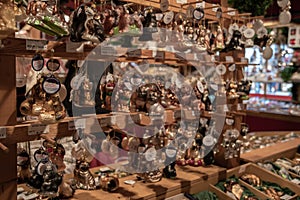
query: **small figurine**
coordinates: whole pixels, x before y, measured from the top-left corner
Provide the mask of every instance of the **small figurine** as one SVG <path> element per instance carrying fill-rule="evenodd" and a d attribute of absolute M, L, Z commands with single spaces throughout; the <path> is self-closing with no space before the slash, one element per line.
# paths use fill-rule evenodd
<path fill-rule="evenodd" d="M 172 178 L 170 179 L 175 178 L 176 178 L 177 175 L 175 166 L 176 164 L 176 162 L 172 162 L 172 163 L 168 165 L 163 169 L 163 173 L 166 178 Z"/>
<path fill-rule="evenodd" d="M 147 93 L 146 106 L 145 104 L 146 108 L 146 112 L 149 113 L 152 106 L 156 105 L 155 104 L 160 102 L 161 100 L 161 91 L 160 91 L 158 86 L 155 84 L 148 84 L 145 86 L 149 88 L 147 88 Z"/>
<path fill-rule="evenodd" d="M 30 159 L 29 155 L 25 149 L 18 149 L 17 159 L 18 179 L 18 183 L 20 183 L 27 182 L 29 179 L 31 175 L 30 166 Z"/>
<path fill-rule="evenodd" d="M 178 20 L 174 23 L 175 27 L 174 30 L 177 31 L 178 41 L 178 42 L 182 42 L 184 39 L 184 21 L 182 15 L 179 15 L 179 16 Z"/>
<path fill-rule="evenodd" d="M 226 51 L 224 52 L 235 50 L 241 50 L 242 48 L 242 41 L 241 43 L 242 33 L 238 30 L 234 30 L 233 33 L 232 37 L 230 41 L 222 51 Z"/>
<path fill-rule="evenodd" d="M 236 82 L 234 81 L 230 81 L 228 82 L 227 83 L 226 88 L 228 97 L 231 99 L 234 99 L 239 97 L 238 93 L 237 95 L 237 90 L 238 86 Z"/>
<path fill-rule="evenodd" d="M 54 165 L 50 164 L 46 164 L 46 166 L 43 172 L 43 181 L 40 191 L 43 194 L 49 194 L 53 195 L 57 193 L 58 191 L 59 186 L 62 182 L 62 175 L 56 172 L 56 168 Z"/>
<path fill-rule="evenodd" d="M 225 47 L 224 41 L 224 37 L 223 32 L 221 26 L 218 26 L 217 31 L 217 32 L 214 43 L 214 51 L 218 51 L 224 49 Z"/>
<path fill-rule="evenodd" d="M 115 17 L 113 15 L 113 11 L 109 9 L 106 9 L 104 12 L 104 19 L 103 24 L 104 34 L 108 36 L 112 36 L 113 34 L 113 30 L 115 21 Z"/>
<path fill-rule="evenodd" d="M 197 48 L 201 51 L 211 50 L 210 49 L 209 41 L 210 43 L 210 41 L 207 30 L 206 29 L 204 26 L 200 26 L 197 33 L 198 36 L 197 41 L 198 46 Z"/>
<path fill-rule="evenodd" d="M 118 28 L 119 33 L 127 32 L 129 31 L 130 21 L 131 20 L 127 10 L 126 10 L 124 6 L 118 6 L 119 20 Z"/>
<path fill-rule="evenodd" d="M 93 101 L 91 93 L 93 85 L 92 82 L 91 83 L 87 77 L 85 77 L 83 83 L 82 82 L 84 94 L 84 100 L 83 104 L 87 106 L 92 106 L 94 105 L 94 101 Z"/>
<path fill-rule="evenodd" d="M 78 189 L 91 190 L 92 190 L 96 189 L 96 185 L 95 180 L 92 174 L 89 169 L 89 163 L 83 160 L 76 160 L 76 165 L 74 171 L 74 178 L 76 181 L 76 185 Z"/>
<path fill-rule="evenodd" d="M 105 91 L 106 96 L 105 97 L 105 108 L 110 111 L 112 110 L 111 103 L 111 98 L 113 91 L 115 87 L 115 83 L 114 76 L 112 74 L 108 74 L 106 78 Z"/>

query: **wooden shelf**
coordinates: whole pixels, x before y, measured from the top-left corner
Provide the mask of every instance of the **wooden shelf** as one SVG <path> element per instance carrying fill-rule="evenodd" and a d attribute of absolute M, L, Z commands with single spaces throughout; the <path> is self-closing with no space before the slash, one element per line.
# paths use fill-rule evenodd
<path fill-rule="evenodd" d="M 281 112 L 279 113 L 265 111 L 257 111 L 247 110 L 246 113 L 247 116 L 251 116 L 265 118 L 275 119 L 280 120 L 292 122 L 296 122 L 299 123 L 300 121 L 300 116 L 291 115 L 289 114 L 285 114 Z"/>
<path fill-rule="evenodd" d="M 85 124 L 84 133 L 89 134 L 98 133 L 102 129 L 106 127 L 112 127 L 120 130 L 124 130 L 127 125 L 129 120 L 140 125 L 145 126 L 152 126 L 151 120 L 147 114 L 141 112 L 139 113 L 121 113 L 102 114 L 96 115 L 88 115 L 80 117 L 70 117 L 66 118 L 58 123 L 45 125 L 49 128 L 49 131 L 41 134 L 29 135 L 28 132 L 31 126 L 35 126 L 38 124 L 43 125 L 38 121 L 34 121 L 26 122 L 13 126 L 2 126 L 6 128 L 6 138 L 0 140 L 4 145 L 16 144 L 21 142 L 32 141 L 40 139 L 44 136 L 48 138 L 57 138 L 57 139 L 65 137 L 72 136 L 77 132 L 74 126 L 74 122 L 78 119 L 85 119 Z M 165 125 L 172 124 L 181 119 L 183 113 L 185 120 L 197 120 L 196 115 L 190 110 L 182 110 L 178 108 L 176 109 L 169 109 L 165 110 L 164 119 Z M 245 113 L 240 111 L 232 111 L 224 113 L 202 111 L 200 116 L 206 118 L 232 118 L 232 115 L 236 115 L 245 116 Z M 70 128 L 71 125 L 74 128 Z"/>
<path fill-rule="evenodd" d="M 33 41 L 29 39 L 11 38 L 7 38 L 2 41 L 4 48 L 0 48 L 0 54 L 8 56 L 14 56 L 19 57 L 28 56 L 32 56 L 38 52 L 42 54 L 45 57 L 63 58 L 65 59 L 82 60 L 86 59 L 94 61 L 111 62 L 115 61 L 118 62 L 128 62 L 133 61 L 137 62 L 142 61 L 145 59 L 151 64 L 160 63 L 172 65 L 177 66 L 182 66 L 193 65 L 195 66 L 203 64 L 207 65 L 211 64 L 213 66 L 211 61 L 205 57 L 206 53 L 194 49 L 192 53 L 183 53 L 179 51 L 170 52 L 165 49 L 157 47 L 157 50 L 155 51 L 147 49 L 143 46 L 130 48 L 126 48 L 118 46 L 104 46 L 91 45 L 84 43 L 77 43 L 83 45 L 83 52 L 67 52 L 67 43 L 58 41 L 43 41 L 47 44 L 45 50 L 38 51 L 30 50 L 26 50 L 26 41 Z M 157 53 L 161 52 L 159 56 L 152 56 L 155 54 L 159 54 Z M 177 42 L 176 45 L 180 45 Z M 92 51 L 95 54 L 91 54 Z"/>
<path fill-rule="evenodd" d="M 236 9 L 229 8 L 227 7 L 223 7 L 217 4 L 213 4 L 202 1 L 188 0 L 187 3 L 183 4 L 178 3 L 176 0 L 172 0 L 168 1 L 170 2 L 168 10 L 171 11 L 178 13 L 176 12 L 181 12 L 186 13 L 186 10 L 189 5 L 191 5 L 196 8 L 197 3 L 201 3 L 203 2 L 205 3 L 204 10 L 204 14 L 205 12 L 204 18 L 208 20 L 217 22 L 221 22 L 221 20 L 216 17 L 216 12 L 212 10 L 218 8 L 216 7 L 221 7 L 223 12 L 222 13 L 222 18 L 225 19 L 231 20 L 234 18 L 235 21 L 244 22 L 248 20 L 247 16 L 243 17 L 241 17 Z M 143 1 L 143 5 L 145 6 L 152 7 L 160 9 L 160 0 L 145 0 L 147 1 Z M 142 3 L 138 0 L 121 0 L 123 1 L 137 4 L 141 4 Z"/>
<path fill-rule="evenodd" d="M 252 150 L 252 151 L 247 153 L 241 154 L 241 159 L 245 161 L 246 162 L 255 162 L 253 163 L 259 162 L 277 159 L 278 158 L 285 157 L 290 158 L 296 154 L 298 146 L 299 146 L 300 142 L 300 138 L 296 138 L 289 141 L 285 142 L 278 143 L 272 146 L 266 147 L 265 148 Z"/>
<path fill-rule="evenodd" d="M 120 186 L 118 190 L 112 193 L 101 190 L 76 190 L 75 194 L 72 200 L 78 199 L 99 200 L 108 199 L 112 200 L 139 199 L 148 200 L 161 199 L 165 199 L 172 196 L 185 192 L 193 193 L 197 193 L 204 190 L 208 190 L 210 184 L 216 184 L 220 180 L 226 177 L 226 169 L 217 166 L 211 165 L 213 166 L 201 167 L 192 167 L 188 166 L 180 167 L 176 166 L 177 177 L 174 179 L 170 179 L 164 178 L 160 181 L 156 183 L 146 183 L 137 180 L 136 175 L 131 175 L 124 178 L 119 178 Z M 135 180 L 136 182 L 135 186 L 128 185 L 123 182 L 126 180 Z M 94 168 L 90 170 L 94 172 L 99 170 L 99 168 Z M 66 175 L 66 178 L 72 178 L 72 175 Z M 20 185 L 22 188 L 28 188 L 24 185 Z"/>

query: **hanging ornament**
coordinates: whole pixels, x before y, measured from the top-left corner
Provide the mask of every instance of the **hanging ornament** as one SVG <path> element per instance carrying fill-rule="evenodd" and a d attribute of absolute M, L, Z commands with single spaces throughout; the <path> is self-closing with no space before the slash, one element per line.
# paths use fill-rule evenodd
<path fill-rule="evenodd" d="M 282 24 L 286 24 L 290 23 L 291 19 L 291 14 L 289 10 L 284 10 L 284 11 L 280 13 L 279 18 L 279 22 Z"/>
<path fill-rule="evenodd" d="M 43 90 L 48 94 L 50 95 L 55 94 L 59 91 L 61 87 L 61 83 L 60 82 L 56 77 L 52 76 L 48 77 L 46 77 L 43 82 L 42 85 Z"/>
<path fill-rule="evenodd" d="M 44 65 L 44 59 L 42 55 L 41 54 L 37 54 L 32 58 L 31 65 L 33 70 L 36 71 L 41 71 L 43 69 Z"/>
<path fill-rule="evenodd" d="M 266 46 L 264 50 L 263 51 L 263 58 L 267 60 L 271 58 L 273 54 L 273 51 L 271 47 L 270 46 Z"/>
<path fill-rule="evenodd" d="M 223 18 L 222 17 L 222 8 L 220 7 L 218 7 L 216 11 L 216 17 L 219 19 Z"/>
<path fill-rule="evenodd" d="M 160 5 L 160 9 L 162 12 L 166 12 L 169 8 L 169 1 L 167 0 L 161 0 Z"/>
<path fill-rule="evenodd" d="M 194 19 L 199 20 L 201 20 L 204 16 L 204 10 L 203 9 L 199 7 L 199 8 L 194 9 L 193 11 L 193 15 Z"/>

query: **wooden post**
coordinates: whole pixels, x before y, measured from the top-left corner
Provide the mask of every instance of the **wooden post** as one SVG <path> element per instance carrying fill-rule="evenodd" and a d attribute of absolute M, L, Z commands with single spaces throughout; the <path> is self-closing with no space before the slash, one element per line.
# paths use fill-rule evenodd
<path fill-rule="evenodd" d="M 221 6 L 224 7 L 228 7 L 228 0 L 221 0 Z"/>
<path fill-rule="evenodd" d="M 0 64 L 1 68 L 0 79 L 0 109 L 1 113 L 0 116 L 0 126 L 15 125 L 16 123 L 16 77 L 16 73 L 15 56 L 10 56 L 0 55 Z M 16 158 L 17 150 L 17 145 L 15 144 L 8 145 L 4 144 L 8 149 L 8 153 L 0 149 L 0 161 L 1 165 L 0 176 L 0 199 L 10 199 L 8 200 L 16 199 L 17 189 L 17 181 L 16 183 L 17 175 L 17 162 Z"/>

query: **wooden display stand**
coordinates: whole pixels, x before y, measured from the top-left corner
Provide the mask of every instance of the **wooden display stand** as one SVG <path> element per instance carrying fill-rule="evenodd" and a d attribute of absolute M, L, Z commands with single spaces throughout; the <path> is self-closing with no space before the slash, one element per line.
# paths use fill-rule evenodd
<path fill-rule="evenodd" d="M 71 199 L 91 199 L 96 200 L 109 199 L 113 200 L 126 199 L 140 199 L 147 200 L 162 199 L 162 200 L 175 195 L 186 192 L 191 193 L 197 193 L 209 189 L 209 184 L 216 184 L 218 180 L 222 179 L 226 177 L 226 169 L 215 166 L 201 167 L 193 167 L 188 166 L 184 167 L 177 167 L 177 177 L 174 179 L 169 179 L 163 178 L 160 182 L 154 183 L 145 183 L 141 181 L 138 181 L 134 175 L 123 178 L 120 179 L 120 188 L 115 192 L 111 193 L 101 190 L 88 191 L 82 190 L 77 190 L 73 198 Z M 133 186 L 124 184 L 124 180 L 133 180 L 137 181 Z"/>
<path fill-rule="evenodd" d="M 221 77 L 224 81 L 228 80 L 232 80 L 238 82 L 243 79 L 243 72 L 242 74 L 243 67 L 248 64 L 245 62 L 241 62 L 241 58 L 243 58 L 246 53 L 242 50 L 236 50 L 228 52 L 220 52 L 219 63 L 220 63 L 226 66 L 226 73 Z M 229 129 L 236 129 L 240 132 L 242 122 L 244 122 L 245 110 L 243 104 L 243 100 L 238 99 L 229 99 L 227 96 L 226 104 L 230 110 L 226 113 L 235 121 L 233 125 L 224 124 L 223 130 L 221 135 L 219 139 L 219 144 L 221 144 L 223 140 L 223 134 Z M 240 163 L 240 158 L 239 156 L 235 158 L 225 159 L 225 148 L 219 145 L 219 152 L 215 156 L 216 164 L 228 168 L 232 168 L 238 166 Z M 228 69 L 233 64 L 235 64 L 236 68 L 233 72 Z M 227 57 L 232 57 L 234 62 L 229 62 Z"/>
<path fill-rule="evenodd" d="M 260 149 L 256 149 L 246 153 L 242 154 L 241 155 L 241 159 L 245 162 L 252 162 L 254 163 L 266 161 L 273 161 L 279 158 L 285 157 L 288 158 L 294 158 L 296 154 L 298 147 L 300 144 L 300 138 L 295 138 L 290 141 L 277 143 L 271 146 Z M 289 133 L 290 132 L 258 132 L 258 136 L 261 135 L 265 136 L 269 135 L 270 136 L 275 134 L 280 135 L 280 134 L 285 135 Z M 298 132 L 297 130 L 296 134 L 300 134 L 299 130 Z"/>
<path fill-rule="evenodd" d="M 250 163 L 244 165 L 231 169 L 227 171 L 227 178 L 232 177 L 230 176 L 240 177 L 244 174 L 253 174 L 260 178 L 264 181 L 275 183 L 284 188 L 286 187 L 288 188 L 296 194 L 292 197 L 289 199 L 296 199 L 300 194 L 300 187 L 297 185 L 288 181 L 277 175 L 275 175 L 268 171 L 254 164 Z M 251 192 L 261 199 L 270 199 L 270 197 L 266 195 L 266 194 L 247 183 L 241 180 L 239 180 L 240 184 L 247 187 Z M 221 197 L 221 195 L 230 197 L 225 193 L 214 186 L 212 185 L 210 186 L 215 189 L 213 190 L 215 191 L 219 191 L 217 192 Z"/>
<path fill-rule="evenodd" d="M 5 127 L 8 135 L 0 140 L 2 149 L 9 150 L 8 154 L 0 150 L 0 159 L 2 162 L 0 173 L 0 199 L 16 199 L 17 187 L 16 182 L 17 176 L 16 147 L 17 143 L 39 139 L 42 137 L 48 138 L 59 138 L 73 135 L 75 130 L 68 130 L 68 123 L 73 120 L 72 118 L 63 120 L 60 123 L 49 125 L 50 134 L 34 135 L 28 136 L 28 128 L 36 122 L 18 125 L 16 121 L 16 90 L 16 73 L 15 60 L 17 56 L 32 56 L 37 52 L 33 50 L 26 50 L 26 40 L 22 39 L 9 38 L 2 41 L 4 48 L 0 49 L 0 66 L 2 66 L 0 77 L 1 81 L 0 90 L 0 108 L 1 112 L 0 119 L 0 125 Z M 178 171 L 178 177 L 174 180 L 170 180 L 164 179 L 160 182 L 156 184 L 136 184 L 134 187 L 125 185 L 121 180 L 121 186 L 118 193 L 106 193 L 102 191 L 78 191 L 73 199 L 118 199 L 122 198 L 149 199 L 162 199 L 185 191 L 195 193 L 200 191 L 209 187 L 206 181 L 213 184 L 219 179 L 219 175 L 225 172 L 219 168 L 196 168 L 186 167 Z M 94 47 L 85 45 L 83 53 L 66 52 L 66 43 L 62 42 L 54 42 L 48 41 L 47 50 L 41 52 L 43 56 L 79 60 L 84 59 Z M 237 104 L 242 102 L 236 100 L 231 103 L 231 110 L 226 115 L 235 119 L 235 123 L 234 128 L 240 130 L 240 124 L 243 120 L 244 113 L 238 110 Z M 229 168 L 239 165 L 239 158 L 228 160 L 224 160 L 224 150 L 221 149 L 219 154 L 216 158 L 219 165 Z M 182 62 L 175 53 L 165 54 L 164 63 L 187 67 L 187 63 Z M 185 13 L 187 5 L 199 3 L 195 1 L 190 1 L 186 4 L 180 6 L 176 1 L 172 0 L 170 4 L 170 10 L 177 12 L 181 11 Z M 206 19 L 211 20 L 218 21 L 212 9 L 220 6 L 218 6 L 207 3 L 205 9 Z M 242 80 L 241 71 L 241 66 L 245 63 L 238 63 L 237 59 L 241 56 L 240 52 L 232 52 L 238 72 L 236 79 L 238 81 Z M 160 6 L 158 0 L 152 1 L 143 1 L 143 5 L 159 8 Z M 142 53 L 140 59 L 150 58 L 151 63 L 162 62 L 152 57 L 153 53 L 149 54 Z M 103 125 L 109 124 L 111 120 L 105 121 L 109 116 L 100 115 L 95 118 Z M 232 19 L 227 7 L 221 7 L 224 13 L 222 17 L 228 20 Z M 137 58 L 126 56 L 122 56 L 118 61 L 138 60 Z M 235 17 L 235 21 L 245 21 L 245 19 Z M 170 122 L 176 117 L 168 114 Z M 140 1 L 132 0 L 126 1 L 140 4 Z M 225 55 L 221 55 L 221 62 L 224 62 Z M 222 1 L 222 5 L 226 5 L 227 1 Z M 190 62 L 202 62 L 196 59 Z M 194 55 L 187 55 L 187 57 L 194 58 Z M 233 77 L 229 73 L 224 76 Z M 89 131 L 93 132 L 92 124 Z M 238 12 L 233 10 L 236 14 L 238 17 Z M 223 130 L 230 128 L 225 126 Z M 205 113 L 209 118 L 209 114 Z"/>
<path fill-rule="evenodd" d="M 1 112 L 0 119 L 0 126 L 12 125 L 16 124 L 16 90 L 15 83 L 16 77 L 15 56 L 5 56 L 0 54 L 0 66 L 2 66 L 0 76 L 1 83 L 0 88 L 0 108 Z M 14 199 L 17 191 L 17 187 L 16 182 L 17 178 L 16 153 L 16 143 L 5 146 L 7 144 L 2 144 L 0 140 L 1 145 L 0 156 L 1 164 L 2 164 L 0 172 L 0 199 Z"/>

